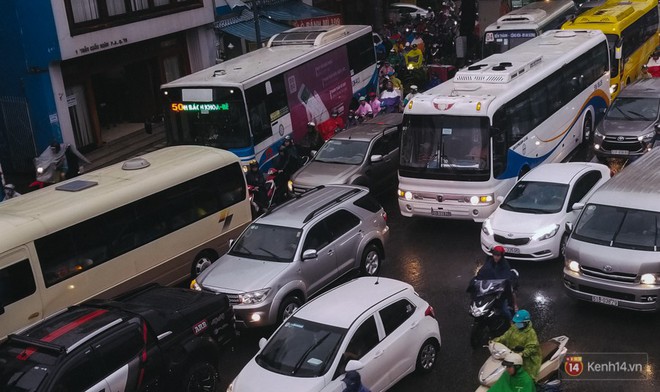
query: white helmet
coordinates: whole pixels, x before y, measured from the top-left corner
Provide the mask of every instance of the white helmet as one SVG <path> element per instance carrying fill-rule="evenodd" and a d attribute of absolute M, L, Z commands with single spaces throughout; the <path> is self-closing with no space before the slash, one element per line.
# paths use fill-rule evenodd
<path fill-rule="evenodd" d="M 520 366 L 524 363 L 523 362 L 522 356 L 516 353 L 512 352 L 507 354 L 502 362 L 503 366 Z"/>

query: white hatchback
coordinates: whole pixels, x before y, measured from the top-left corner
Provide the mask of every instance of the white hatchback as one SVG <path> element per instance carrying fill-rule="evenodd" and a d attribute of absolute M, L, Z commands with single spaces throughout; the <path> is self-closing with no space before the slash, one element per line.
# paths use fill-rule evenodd
<path fill-rule="evenodd" d="M 373 277 L 365 277 L 350 281 L 320 296 L 303 306 L 280 326 L 268 340 L 261 338 L 260 351 L 242 370 L 228 388 L 227 392 L 257 392 L 266 389 L 271 392 L 342 392 L 345 386 L 342 380 L 346 371 L 358 369 L 364 385 L 374 392 L 385 391 L 412 371 L 429 372 L 436 363 L 441 342 L 439 328 L 433 309 L 425 300 L 421 299 L 409 284 L 392 279 Z"/>
<path fill-rule="evenodd" d="M 573 209 L 574 203 L 584 203 L 592 193 L 610 178 L 610 170 L 606 165 L 595 163 L 572 162 L 570 163 L 553 163 L 541 165 L 528 173 L 516 183 L 495 211 L 483 222 L 481 234 L 481 249 L 489 255 L 493 246 L 502 245 L 506 250 L 505 256 L 510 260 L 547 260 L 563 256 L 568 235 L 565 231 L 566 222 L 575 222 L 579 214 L 578 210 Z"/>

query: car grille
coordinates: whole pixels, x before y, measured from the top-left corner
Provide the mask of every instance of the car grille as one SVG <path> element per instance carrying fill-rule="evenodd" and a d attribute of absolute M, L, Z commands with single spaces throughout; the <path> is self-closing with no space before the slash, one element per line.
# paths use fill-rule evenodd
<path fill-rule="evenodd" d="M 203 288 L 202 291 L 203 291 L 215 294 L 223 294 L 227 296 L 229 301 L 231 305 L 236 305 L 240 303 L 239 296 L 238 294 L 234 294 L 218 292 L 210 290 Z"/>
<path fill-rule="evenodd" d="M 594 268 L 581 266 L 580 268 L 582 273 L 585 275 L 603 279 L 631 283 L 635 282 L 637 275 L 633 274 L 617 272 L 605 272 L 601 270 Z"/>
<path fill-rule="evenodd" d="M 519 246 L 521 245 L 525 245 L 529 243 L 530 239 L 529 237 L 519 238 L 509 238 L 499 235 L 495 234 L 494 237 L 495 241 L 501 244 L 506 245 L 515 245 Z"/>
<path fill-rule="evenodd" d="M 602 144 L 602 149 L 607 151 L 616 150 L 623 150 L 631 152 L 642 152 L 644 147 L 642 143 L 634 136 L 627 136 L 623 137 L 619 136 L 606 136 Z"/>
<path fill-rule="evenodd" d="M 618 299 L 629 301 L 635 301 L 635 295 L 633 294 L 626 293 L 607 290 L 592 287 L 583 285 L 579 285 L 578 290 L 584 293 Z"/>

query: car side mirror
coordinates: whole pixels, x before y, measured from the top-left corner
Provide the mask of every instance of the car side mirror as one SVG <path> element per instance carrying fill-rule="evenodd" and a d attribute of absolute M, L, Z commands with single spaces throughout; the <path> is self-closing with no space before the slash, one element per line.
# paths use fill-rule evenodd
<path fill-rule="evenodd" d="M 310 156 L 313 157 L 317 154 L 318 151 L 316 150 L 311 150 L 310 152 Z"/>
<path fill-rule="evenodd" d="M 379 162 L 383 160 L 383 156 L 379 154 L 375 154 L 370 157 L 370 161 L 373 163 Z"/>
<path fill-rule="evenodd" d="M 313 259 L 317 258 L 317 251 L 314 249 L 308 249 L 304 251 L 302 257 L 303 260 Z"/>
<path fill-rule="evenodd" d="M 656 134 L 660 135 L 660 123 L 655 124 L 655 128 L 654 126 Z"/>
<path fill-rule="evenodd" d="M 262 337 L 259 341 L 258 344 L 260 350 L 264 348 L 268 342 L 266 338 Z"/>
<path fill-rule="evenodd" d="M 572 211 L 576 211 L 581 210 L 585 207 L 584 203 L 574 203 L 571 208 Z"/>
<path fill-rule="evenodd" d="M 345 368 L 346 373 L 347 372 L 352 371 L 356 371 L 361 369 L 365 366 L 364 365 L 361 361 L 357 360 L 350 360 L 347 364 Z"/>
<path fill-rule="evenodd" d="M 234 239 L 230 239 L 229 242 L 229 247 L 231 248 L 235 241 Z"/>
<path fill-rule="evenodd" d="M 566 222 L 565 227 L 565 231 L 570 234 L 573 230 L 573 223 L 571 222 Z"/>
<path fill-rule="evenodd" d="M 496 197 L 496 201 L 501 204 L 504 200 L 504 196 L 500 196 L 502 195 Z"/>

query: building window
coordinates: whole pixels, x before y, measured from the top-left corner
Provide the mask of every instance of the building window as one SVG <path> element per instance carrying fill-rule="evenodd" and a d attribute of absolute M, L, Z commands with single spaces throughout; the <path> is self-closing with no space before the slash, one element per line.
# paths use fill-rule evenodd
<path fill-rule="evenodd" d="M 153 18 L 197 8 L 203 7 L 203 0 L 64 0 L 71 34 L 73 36 L 107 28 Z"/>

